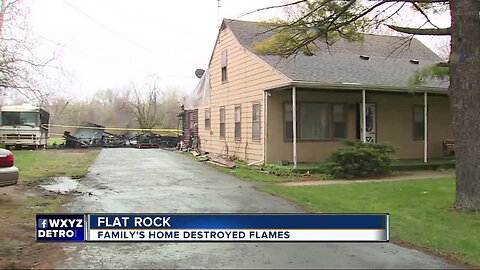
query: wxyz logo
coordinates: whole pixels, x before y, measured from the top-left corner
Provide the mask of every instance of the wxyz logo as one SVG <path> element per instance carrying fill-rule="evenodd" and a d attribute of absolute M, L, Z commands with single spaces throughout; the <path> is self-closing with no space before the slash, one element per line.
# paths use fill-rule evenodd
<path fill-rule="evenodd" d="M 39 219 L 38 222 L 38 227 L 41 228 L 83 228 L 83 219 Z"/>

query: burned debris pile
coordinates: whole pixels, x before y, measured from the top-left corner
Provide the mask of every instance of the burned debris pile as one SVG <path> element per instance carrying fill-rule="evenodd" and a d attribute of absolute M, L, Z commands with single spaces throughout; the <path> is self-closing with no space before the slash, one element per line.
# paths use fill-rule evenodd
<path fill-rule="evenodd" d="M 126 147 L 147 148 L 175 148 L 179 140 L 179 136 L 165 136 L 150 132 L 142 132 L 136 133 L 128 132 L 124 132 L 117 134 L 105 131 L 105 127 L 94 123 L 85 122 L 72 134 L 68 131 L 64 131 L 63 138 L 65 139 L 65 143 L 56 147 L 75 148 L 104 147 L 105 148 Z"/>
<path fill-rule="evenodd" d="M 54 148 L 91 148 L 95 147 L 100 148 L 130 147 L 137 148 L 162 148 L 192 154 L 197 160 L 210 163 L 227 168 L 233 168 L 237 165 L 228 156 L 205 152 L 200 152 L 199 137 L 191 134 L 187 141 L 184 136 L 165 136 L 151 132 L 139 132 L 135 133 L 131 132 L 112 133 L 106 131 L 104 126 L 88 122 L 84 122 L 73 134 L 68 131 L 64 131 L 63 137 L 66 141 L 60 145 L 54 145 Z"/>
<path fill-rule="evenodd" d="M 174 136 L 164 136 L 157 134 L 149 132 L 145 132 L 147 133 L 142 133 L 136 134 L 133 138 L 135 145 L 135 147 L 140 148 L 158 148 L 160 147 L 174 149 L 178 143 L 179 142 L 179 138 Z"/>

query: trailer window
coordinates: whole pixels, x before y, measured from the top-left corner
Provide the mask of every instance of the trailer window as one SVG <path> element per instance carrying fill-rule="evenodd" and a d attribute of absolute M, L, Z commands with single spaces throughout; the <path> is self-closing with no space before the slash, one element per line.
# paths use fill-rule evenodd
<path fill-rule="evenodd" d="M 21 125 L 34 126 L 38 126 L 38 116 L 39 114 L 35 112 L 3 112 L 1 113 L 2 117 L 2 125 Z"/>

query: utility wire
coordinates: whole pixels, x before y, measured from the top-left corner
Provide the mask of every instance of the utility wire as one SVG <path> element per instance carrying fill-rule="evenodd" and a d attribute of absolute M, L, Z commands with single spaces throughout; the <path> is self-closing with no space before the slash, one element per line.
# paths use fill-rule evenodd
<path fill-rule="evenodd" d="M 107 26 L 91 16 L 71 4 L 67 1 L 66 0 L 62 0 L 63 2 L 71 8 L 84 16 L 90 20 L 103 28 L 108 31 L 118 36 L 126 41 L 131 43 L 138 47 L 139 47 L 154 54 L 158 53 L 150 49 L 135 41 L 130 39 L 122 34 L 111 28 Z"/>
<path fill-rule="evenodd" d="M 97 56 L 86 52 L 84 51 L 72 48 L 58 42 L 52 40 L 46 37 L 36 33 L 32 33 L 36 36 L 51 43 L 61 47 L 69 50 L 73 52 L 80 53 L 84 55 L 88 56 L 97 60 L 111 65 L 129 69 L 134 70 L 138 72 L 144 73 L 149 75 L 155 73 L 155 72 L 150 71 L 131 66 L 117 62 L 111 61 Z M 166 74 L 168 75 L 161 75 L 164 77 L 175 77 L 184 78 L 191 77 L 193 76 L 188 76 L 170 75 Z"/>
<path fill-rule="evenodd" d="M 162 58 L 167 58 L 163 55 L 161 55 L 157 52 L 129 38 L 115 30 L 109 27 L 96 19 L 78 8 L 73 5 L 67 1 L 66 0 L 62 0 L 65 4 L 88 19 L 95 23 L 106 30 L 118 36 L 124 40 L 142 49 L 158 56 Z M 190 64 L 196 65 L 196 63 L 188 62 L 177 59 L 173 59 L 177 62 L 182 62 Z"/>

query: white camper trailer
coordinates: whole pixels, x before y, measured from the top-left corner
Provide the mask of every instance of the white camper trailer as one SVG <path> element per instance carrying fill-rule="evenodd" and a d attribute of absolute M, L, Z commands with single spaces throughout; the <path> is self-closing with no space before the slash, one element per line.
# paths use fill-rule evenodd
<path fill-rule="evenodd" d="M 31 149 L 39 147 L 43 147 L 47 146 L 49 122 L 49 113 L 41 108 L 30 105 L 15 105 L 11 106 L 3 106 L 0 110 L 0 143 L 9 148 L 14 145 L 17 148 L 29 148 Z"/>

